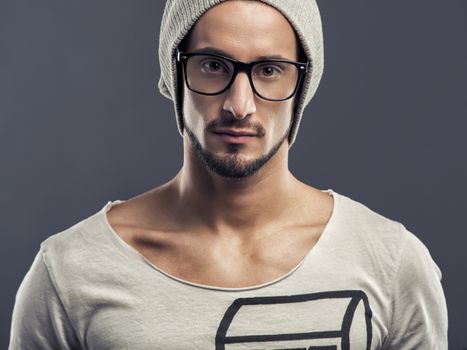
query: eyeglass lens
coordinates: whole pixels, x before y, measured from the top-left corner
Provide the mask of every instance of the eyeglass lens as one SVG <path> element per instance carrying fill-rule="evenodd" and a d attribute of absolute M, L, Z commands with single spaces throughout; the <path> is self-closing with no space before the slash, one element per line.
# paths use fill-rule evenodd
<path fill-rule="evenodd" d="M 218 57 L 207 55 L 196 55 L 189 58 L 186 65 L 187 81 L 190 88 L 201 93 L 212 94 L 218 93 L 225 89 L 229 84 L 234 73 L 234 67 L 231 62 Z M 251 74 L 254 87 L 260 95 L 268 99 L 284 99 L 290 97 L 296 88 L 298 76 L 298 69 L 293 63 L 269 61 L 254 64 Z"/>

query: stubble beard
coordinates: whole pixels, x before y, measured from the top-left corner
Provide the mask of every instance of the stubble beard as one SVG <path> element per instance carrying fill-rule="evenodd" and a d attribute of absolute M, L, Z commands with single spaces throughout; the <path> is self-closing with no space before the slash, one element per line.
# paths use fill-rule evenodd
<path fill-rule="evenodd" d="M 220 176 L 238 180 L 251 176 L 257 173 L 277 152 L 288 137 L 290 127 L 274 146 L 265 154 L 258 158 L 248 161 L 242 159 L 241 150 L 243 146 L 235 144 L 227 144 L 227 155 L 219 156 L 203 148 L 195 134 L 187 127 L 185 122 L 184 128 L 189 137 L 192 147 L 199 158 L 208 170 Z"/>

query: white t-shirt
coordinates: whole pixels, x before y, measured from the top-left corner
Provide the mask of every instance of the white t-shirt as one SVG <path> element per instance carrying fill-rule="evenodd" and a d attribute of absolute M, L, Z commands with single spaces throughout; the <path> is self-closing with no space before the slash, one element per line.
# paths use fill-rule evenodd
<path fill-rule="evenodd" d="M 333 212 L 319 240 L 300 263 L 287 273 L 274 281 L 246 288 L 224 288 L 193 283 L 173 276 L 161 270 L 118 236 L 107 221 L 106 211 L 123 200 L 110 201 L 97 213 L 44 240 L 17 293 L 13 312 L 10 344 L 9 349 L 94 349 L 98 350 L 195 349 L 275 349 L 313 350 L 350 349 L 447 349 L 447 306 L 441 283 L 441 272 L 425 245 L 400 223 L 380 215 L 357 201 L 329 189 L 334 198 Z"/>

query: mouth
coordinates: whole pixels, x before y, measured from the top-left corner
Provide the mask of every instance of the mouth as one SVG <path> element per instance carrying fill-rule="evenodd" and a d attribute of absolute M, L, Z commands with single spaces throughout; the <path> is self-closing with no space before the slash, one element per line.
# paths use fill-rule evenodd
<path fill-rule="evenodd" d="M 257 136 L 256 134 L 244 132 L 237 132 L 236 134 L 231 131 L 225 132 L 214 132 L 213 134 L 220 139 L 225 142 L 237 144 L 240 144 L 248 142 L 253 140 L 258 137 Z"/>

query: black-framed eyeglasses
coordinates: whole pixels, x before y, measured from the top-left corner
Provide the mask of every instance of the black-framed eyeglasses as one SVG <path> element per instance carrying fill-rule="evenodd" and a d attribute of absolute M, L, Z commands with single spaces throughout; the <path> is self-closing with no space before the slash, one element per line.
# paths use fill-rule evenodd
<path fill-rule="evenodd" d="M 259 60 L 247 63 L 238 61 L 218 54 L 199 52 L 180 52 L 177 48 L 177 62 L 181 62 L 183 67 L 186 85 L 191 91 L 205 95 L 217 95 L 223 93 L 231 86 L 239 72 L 246 72 L 251 86 L 256 95 L 266 100 L 273 101 L 282 101 L 291 98 L 296 92 L 302 78 L 309 68 L 309 63 L 298 62 L 286 60 L 278 59 Z"/>

